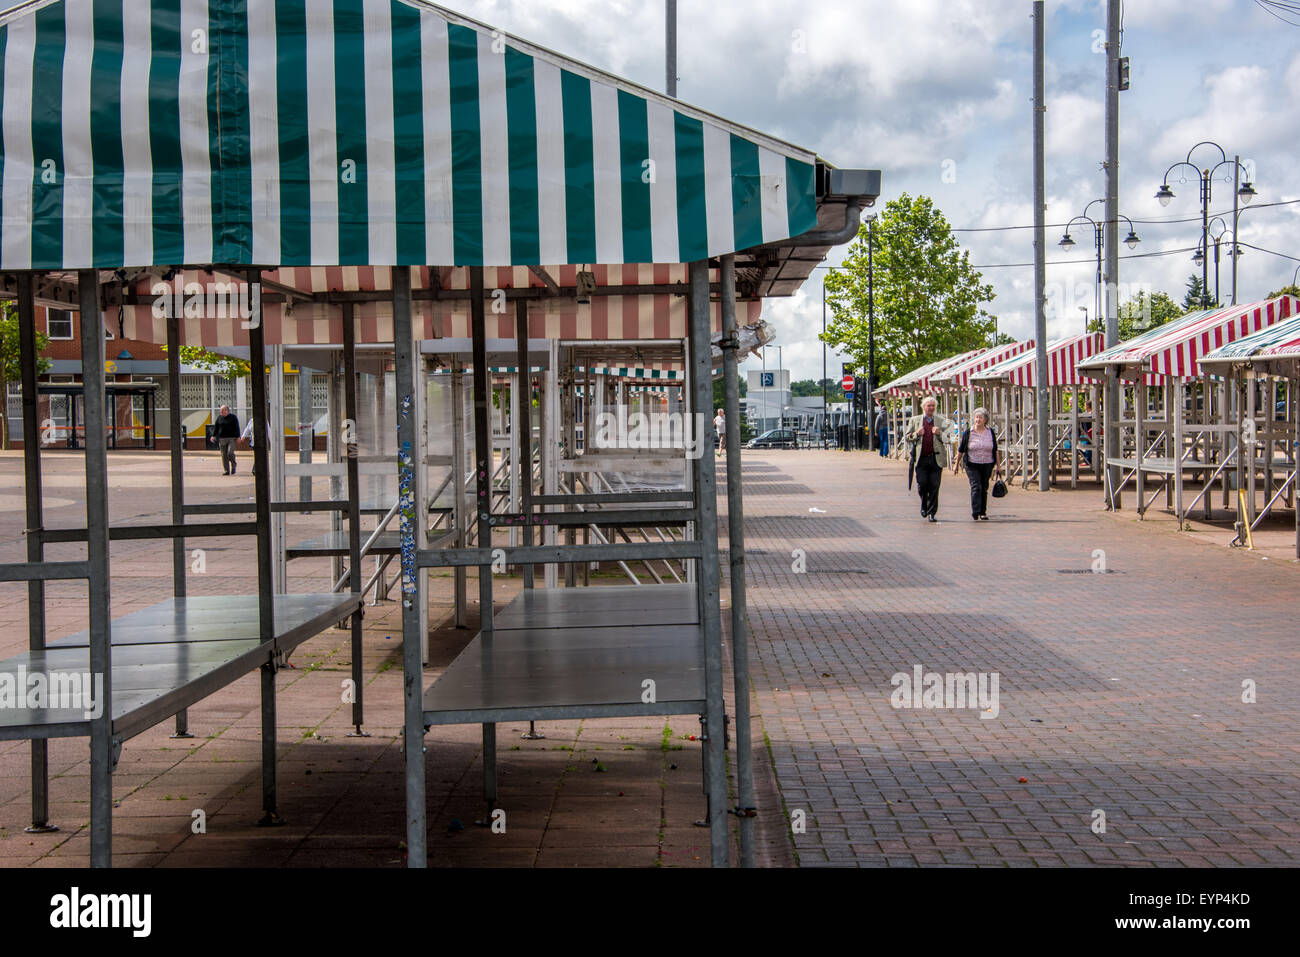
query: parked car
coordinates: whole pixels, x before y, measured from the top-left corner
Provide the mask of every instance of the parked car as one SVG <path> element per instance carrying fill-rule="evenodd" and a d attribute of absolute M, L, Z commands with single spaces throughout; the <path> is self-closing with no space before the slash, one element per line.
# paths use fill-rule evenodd
<path fill-rule="evenodd" d="M 798 440 L 796 432 L 791 429 L 772 429 L 749 441 L 746 447 L 751 448 L 798 448 Z"/>

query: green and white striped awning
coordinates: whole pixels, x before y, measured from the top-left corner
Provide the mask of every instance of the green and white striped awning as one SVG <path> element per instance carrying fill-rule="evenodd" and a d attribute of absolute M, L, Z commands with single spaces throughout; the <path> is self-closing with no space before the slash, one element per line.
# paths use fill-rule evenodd
<path fill-rule="evenodd" d="M 815 155 L 417 0 L 33 0 L 0 17 L 0 270 L 206 265 L 513 265 L 689 262 L 796 235 L 816 226 Z"/>

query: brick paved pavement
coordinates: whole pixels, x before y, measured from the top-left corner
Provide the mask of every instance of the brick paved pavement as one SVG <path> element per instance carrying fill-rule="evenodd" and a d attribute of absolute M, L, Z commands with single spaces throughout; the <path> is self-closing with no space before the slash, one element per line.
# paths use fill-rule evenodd
<path fill-rule="evenodd" d="M 1300 566 L 1226 549 L 1162 523 L 1105 514 L 1096 490 L 1045 495 L 1015 490 L 978 526 L 964 513 L 963 477 L 945 477 L 939 526 L 921 522 L 901 465 L 869 455 L 803 451 L 745 454 L 746 505 L 758 753 L 760 862 L 793 862 L 785 813 L 804 810 L 808 829 L 792 838 L 800 865 L 1289 864 L 1297 859 L 1297 659 L 1294 612 Z M 289 826 L 269 832 L 251 826 L 259 811 L 258 682 L 249 675 L 191 710 L 192 742 L 175 742 L 161 726 L 126 744 L 116 779 L 115 862 L 120 866 L 402 864 L 401 666 L 396 609 L 391 603 L 366 610 L 367 739 L 347 738 L 348 716 L 337 689 L 351 667 L 347 632 L 329 631 L 305 645 L 279 677 L 281 809 Z M 661 719 L 546 723 L 544 741 L 522 741 L 517 723 L 500 727 L 501 792 L 510 825 L 504 836 L 475 827 L 481 758 L 478 727 L 436 728 L 429 736 L 430 859 L 434 864 L 696 866 L 707 863 L 707 835 L 691 824 L 703 811 L 694 718 Z M 26 742 L 0 742 L 0 866 L 83 864 L 88 860 L 86 742 L 64 740 L 51 745 L 53 818 L 65 828 L 58 835 L 23 835 L 28 799 Z M 935 672 L 999 672 L 999 716 L 983 721 L 974 710 L 894 710 L 889 677 L 916 665 Z M 114 613 L 150 605 L 170 591 L 168 549 L 156 543 L 114 543 Z M 112 454 L 113 521 L 142 521 L 165 511 L 165 456 Z M 249 541 L 209 539 L 206 572 L 188 577 L 194 595 L 249 588 Z M 51 526 L 75 525 L 81 517 L 79 456 L 46 456 Z M 251 493 L 251 480 L 220 477 L 215 457 L 187 456 L 189 500 L 202 503 Z M 0 655 L 25 647 L 25 586 L 0 585 Z M 84 628 L 84 585 L 51 583 L 50 635 Z M 22 560 L 20 502 L 2 496 L 0 561 Z M 441 627 L 434 633 L 432 675 L 447 664 L 473 632 Z M 324 562 L 291 562 L 293 589 L 319 588 Z M 20 458 L 0 455 L 0 484 L 8 497 L 21 487 Z M 445 584 L 435 588 L 432 621 L 444 623 L 450 610 Z M 189 833 L 195 806 L 208 812 L 208 834 Z M 1258 681 L 1258 704 L 1241 704 L 1241 681 Z M 1095 549 L 1104 549 L 1112 575 L 1091 574 Z M 303 538 L 320 518 L 290 517 Z M 1089 830 L 1096 809 L 1106 811 L 1106 834 Z M 795 548 L 804 550 L 805 572 L 791 571 Z M 75 546 L 58 546 L 50 558 L 74 557 Z"/>
<path fill-rule="evenodd" d="M 1161 526 L 1103 512 L 1097 490 L 1045 494 L 1017 489 L 990 506 L 991 522 L 971 522 L 965 476 L 945 474 L 938 525 L 922 522 L 915 493 L 906 492 L 905 465 L 863 453 L 765 452 L 745 459 L 747 560 L 755 694 L 786 810 L 806 812 L 807 832 L 792 837 L 801 866 L 1057 865 L 1164 866 L 1293 864 L 1300 860 L 1299 657 L 1295 619 L 1300 567 L 1197 541 Z M 918 665 L 928 672 L 998 672 L 998 717 L 984 720 L 976 709 L 894 709 L 890 676 Z M 1257 682 L 1257 704 L 1242 703 L 1242 681 Z M 1099 548 L 1111 574 L 1091 572 Z M 805 552 L 806 571 L 794 571 L 794 549 Z M 1092 831 L 1097 810 L 1105 812 L 1105 833 Z"/>

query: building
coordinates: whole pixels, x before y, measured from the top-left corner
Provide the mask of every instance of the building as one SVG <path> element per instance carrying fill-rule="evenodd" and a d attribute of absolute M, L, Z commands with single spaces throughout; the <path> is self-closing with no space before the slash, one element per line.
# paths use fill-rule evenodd
<path fill-rule="evenodd" d="M 81 445 L 80 395 L 73 394 L 45 394 L 50 385 L 77 386 L 82 382 L 80 317 L 78 311 L 36 306 L 36 327 L 51 339 L 42 356 L 51 362 L 47 373 L 39 377 L 38 419 L 42 424 L 42 444 L 48 447 Z M 106 380 L 111 384 L 154 384 L 153 419 L 157 448 L 169 447 L 169 390 L 166 349 L 154 343 L 122 338 L 110 315 L 105 327 Z M 203 448 L 206 427 L 214 422 L 222 405 L 228 405 L 243 421 L 247 418 L 252 389 L 247 379 L 231 380 L 208 369 L 182 364 L 180 374 L 182 413 L 188 448 Z M 285 433 L 294 449 L 301 421 L 312 422 L 317 448 L 324 448 L 328 375 L 285 365 Z M 135 395 L 119 400 L 114 424 L 116 448 L 140 447 L 148 443 L 146 395 Z M 11 446 L 20 449 L 24 441 L 20 383 L 8 382 L 7 411 Z"/>

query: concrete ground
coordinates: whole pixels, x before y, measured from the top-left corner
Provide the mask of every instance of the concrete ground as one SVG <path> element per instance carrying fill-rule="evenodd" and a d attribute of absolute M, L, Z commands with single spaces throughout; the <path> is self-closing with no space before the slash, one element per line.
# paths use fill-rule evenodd
<path fill-rule="evenodd" d="M 865 453 L 776 451 L 745 455 L 745 502 L 761 862 L 768 865 L 1176 865 L 1293 864 L 1300 857 L 1297 680 L 1294 610 L 1300 571 L 1284 521 L 1256 538 L 1257 552 L 1226 548 L 1231 532 L 1212 525 L 1188 533 L 1154 509 L 1140 524 L 1131 512 L 1106 513 L 1098 490 L 1012 493 L 991 505 L 988 524 L 970 521 L 964 476 L 945 476 L 938 525 L 923 522 L 902 464 Z M 352 664 L 347 631 L 330 631 L 305 644 L 279 678 L 280 808 L 286 827 L 260 830 L 258 678 L 250 675 L 191 709 L 188 741 L 160 726 L 125 744 L 116 777 L 115 862 L 118 866 L 400 866 L 403 862 L 400 618 L 392 602 L 365 609 L 366 738 L 352 738 L 340 687 Z M 697 866 L 708 864 L 707 831 L 693 825 L 703 812 L 697 720 L 683 718 L 544 723 L 544 740 L 523 740 L 518 722 L 498 727 L 503 835 L 481 827 L 479 728 L 433 728 L 427 742 L 431 864 Z M 54 834 L 28 835 L 28 743 L 0 741 L 0 866 L 62 866 L 88 863 L 88 769 L 84 739 L 51 744 Z M 113 522 L 166 518 L 166 455 L 110 454 Z M 147 606 L 170 594 L 170 550 L 165 543 L 114 543 L 114 614 Z M 998 674 L 992 708 L 891 706 L 892 676 L 924 672 Z M 253 585 L 250 539 L 207 539 L 201 572 L 188 575 L 191 594 L 245 592 Z M 84 523 L 79 453 L 44 455 L 49 528 Z M 0 561 L 23 561 L 22 457 L 0 454 Z M 251 499 L 252 478 L 222 476 L 215 452 L 186 458 L 188 501 Z M 450 577 L 434 583 L 430 677 L 439 673 L 474 632 L 450 628 Z M 0 584 L 0 657 L 26 648 L 26 587 Z M 84 584 L 50 583 L 50 636 L 84 628 Z M 291 591 L 321 589 L 328 561 L 291 562 Z M 316 535 L 324 519 L 290 515 L 291 539 Z M 76 546 L 51 546 L 48 558 L 74 558 Z M 203 811 L 207 833 L 193 834 L 195 811 Z M 519 585 L 508 579 L 500 590 L 505 601 Z"/>

